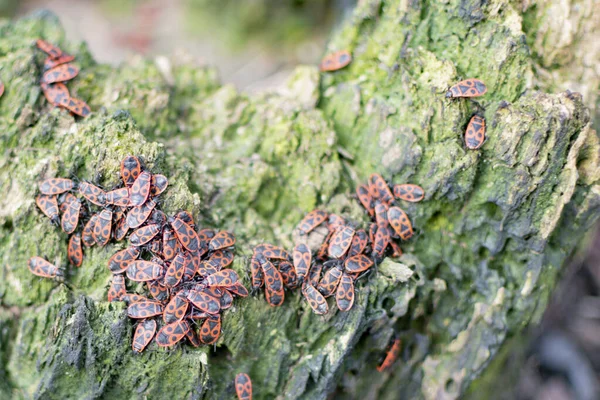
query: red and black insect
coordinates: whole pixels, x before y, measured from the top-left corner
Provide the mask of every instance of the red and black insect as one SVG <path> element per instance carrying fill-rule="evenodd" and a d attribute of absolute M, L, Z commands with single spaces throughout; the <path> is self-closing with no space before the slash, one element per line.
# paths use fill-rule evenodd
<path fill-rule="evenodd" d="M 191 262 L 191 259 L 186 259 L 186 258 L 183 252 L 179 252 L 170 264 L 167 269 L 165 273 L 164 280 L 164 285 L 171 288 L 176 286 L 180 282 L 183 277 L 187 263 Z"/>
<path fill-rule="evenodd" d="M 59 82 L 64 82 L 72 79 L 76 77 L 79 72 L 79 68 L 72 64 L 61 64 L 45 72 L 42 77 L 42 82 L 48 84 Z"/>
<path fill-rule="evenodd" d="M 121 163 L 120 169 L 121 177 L 126 187 L 131 187 L 141 172 L 141 164 L 138 158 L 130 155 L 124 158 Z"/>
<path fill-rule="evenodd" d="M 51 57 L 55 59 L 60 57 L 64 54 L 63 53 L 59 48 L 39 38 L 36 42 L 36 46 L 41 50 L 48 54 Z"/>
<path fill-rule="evenodd" d="M 369 188 L 365 185 L 359 185 L 356 189 L 357 198 L 358 198 L 360 202 L 367 211 L 372 218 L 374 215 L 373 200 L 370 193 Z"/>
<path fill-rule="evenodd" d="M 76 186 L 72 180 L 64 178 L 49 178 L 40 183 L 39 188 L 41 193 L 47 195 L 55 195 L 60 194 L 73 189 Z"/>
<path fill-rule="evenodd" d="M 82 100 L 72 97 L 67 98 L 62 98 L 59 105 L 74 114 L 83 117 L 85 117 L 91 113 L 91 110 L 88 104 Z"/>
<path fill-rule="evenodd" d="M 151 302 L 151 300 L 141 295 L 133 293 L 125 293 L 125 294 L 121 296 L 121 301 L 122 301 L 129 305 L 129 304 L 143 302 Z"/>
<path fill-rule="evenodd" d="M 391 240 L 390 232 L 388 227 L 383 229 L 377 229 L 375 235 L 373 243 L 372 256 L 377 259 L 381 259 L 383 256 L 385 251 Z"/>
<path fill-rule="evenodd" d="M 313 264 L 309 271 L 308 277 L 308 281 L 310 285 L 314 287 L 318 286 L 321 276 L 322 269 L 323 265 L 319 263 L 314 263 L 316 264 Z"/>
<path fill-rule="evenodd" d="M 313 310 L 316 314 L 321 315 L 328 313 L 328 305 L 326 300 L 322 294 L 310 283 L 305 283 L 302 289 L 302 293 L 307 300 L 309 305 Z"/>
<path fill-rule="evenodd" d="M 122 207 L 125 207 L 129 205 L 129 190 L 127 187 L 119 188 L 105 193 L 105 200 L 106 204 L 109 204 Z"/>
<path fill-rule="evenodd" d="M 105 206 L 105 191 L 96 186 L 88 182 L 80 182 L 78 189 L 80 194 L 93 204 L 100 206 Z"/>
<path fill-rule="evenodd" d="M 446 98 L 473 97 L 478 97 L 484 95 L 487 91 L 487 87 L 481 80 L 477 79 L 468 79 L 459 82 L 451 87 L 446 94 Z"/>
<path fill-rule="evenodd" d="M 147 346 L 152 340 L 156 332 L 157 326 L 156 321 L 152 320 L 145 320 L 140 323 L 136 328 L 134 335 L 132 344 L 132 348 L 134 352 L 141 353 Z"/>
<path fill-rule="evenodd" d="M 70 94 L 67 88 L 63 83 L 59 83 L 51 84 L 42 83 L 41 86 L 43 92 L 48 102 L 55 106 L 59 106 L 64 103 L 70 98 Z"/>
<path fill-rule="evenodd" d="M 101 211 L 96 220 L 94 225 L 93 232 L 93 236 L 95 241 L 98 245 L 102 247 L 106 245 L 110 239 L 111 235 L 112 217 L 112 212 L 106 209 Z"/>
<path fill-rule="evenodd" d="M 390 189 L 385 180 L 378 174 L 375 173 L 370 175 L 369 182 L 369 191 L 373 199 L 376 200 L 378 199 L 387 204 L 389 204 L 395 200 Z"/>
<path fill-rule="evenodd" d="M 125 215 L 121 215 L 117 220 L 117 221 L 114 228 L 113 234 L 114 238 L 116 241 L 120 241 L 124 239 L 127 234 L 129 230 L 129 227 L 126 220 L 126 216 Z"/>
<path fill-rule="evenodd" d="M 214 271 L 211 274 L 216 272 L 230 265 L 234 261 L 234 256 L 232 252 L 225 250 L 217 250 L 211 254 L 209 259 L 205 263 L 204 268 L 208 271 Z"/>
<path fill-rule="evenodd" d="M 156 263 L 150 261 L 140 260 L 136 260 L 131 263 L 127 269 L 126 273 L 128 278 L 133 281 L 140 281 L 140 282 L 156 280 L 162 278 L 164 271 L 163 267 Z"/>
<path fill-rule="evenodd" d="M 108 293 L 108 301 L 111 302 L 116 301 L 120 301 L 122 297 L 126 294 L 126 287 L 125 280 L 123 275 L 113 275 Z"/>
<path fill-rule="evenodd" d="M 401 339 L 397 338 L 399 339 L 395 339 L 391 347 L 386 354 L 385 358 L 381 365 L 377 367 L 378 372 L 382 372 L 387 369 L 391 367 L 397 359 L 400 353 L 401 349 Z"/>
<path fill-rule="evenodd" d="M 143 205 L 131 208 L 127 215 L 127 224 L 131 229 L 136 228 L 142 225 L 150 216 L 156 206 L 155 201 L 151 199 L 146 202 Z"/>
<path fill-rule="evenodd" d="M 388 219 L 391 226 L 394 230 L 400 237 L 403 240 L 408 240 L 412 237 L 413 233 L 412 225 L 407 215 L 403 210 L 398 207 L 393 206 L 389 209 L 387 213 Z"/>
<path fill-rule="evenodd" d="M 147 225 L 137 229 L 130 235 L 129 239 L 130 243 L 134 246 L 140 246 L 145 244 L 151 241 L 160 231 L 161 227 L 157 224 L 150 224 L 152 225 Z"/>
<path fill-rule="evenodd" d="M 465 134 L 465 143 L 468 148 L 473 150 L 478 149 L 482 146 L 485 140 L 486 127 L 484 118 L 477 115 L 474 115 L 471 119 L 467 127 Z"/>
<path fill-rule="evenodd" d="M 209 250 L 213 251 L 230 247 L 234 245 L 236 241 L 235 237 L 232 233 L 225 231 L 218 231 L 215 235 L 209 242 Z"/>
<path fill-rule="evenodd" d="M 47 261 L 40 257 L 36 256 L 30 258 L 28 262 L 29 269 L 34 275 L 47 278 L 54 278 L 58 276 L 62 276 L 62 272 L 59 268 Z"/>
<path fill-rule="evenodd" d="M 343 269 L 341 265 L 337 264 L 328 270 L 324 275 L 317 287 L 317 290 L 326 298 L 334 294 L 336 290 L 342 275 Z"/>
<path fill-rule="evenodd" d="M 56 225 L 60 223 L 58 203 L 55 195 L 47 195 L 41 194 L 36 197 L 36 204 L 41 211 Z"/>
<path fill-rule="evenodd" d="M 312 259 L 312 254 L 309 247 L 302 243 L 295 246 L 293 252 L 293 264 L 297 276 L 300 281 L 303 281 L 307 275 L 311 265 Z"/>
<path fill-rule="evenodd" d="M 344 263 L 344 267 L 348 273 L 358 273 L 363 272 L 370 268 L 373 264 L 372 260 L 363 254 L 359 254 L 353 256 L 346 259 Z"/>
<path fill-rule="evenodd" d="M 231 269 L 224 269 L 208 276 L 205 281 L 209 287 L 228 287 L 239 281 L 239 277 L 235 271 Z"/>
<path fill-rule="evenodd" d="M 368 243 L 368 235 L 364 229 L 357 229 L 352 240 L 350 248 L 348 252 L 348 256 L 351 257 L 363 253 Z"/>
<path fill-rule="evenodd" d="M 327 72 L 336 71 L 345 67 L 351 63 L 352 59 L 351 54 L 346 50 L 342 50 L 330 54 L 324 57 L 321 62 L 319 66 L 321 72 Z"/>
<path fill-rule="evenodd" d="M 200 265 L 200 259 L 197 255 L 197 252 L 193 254 L 189 252 L 186 252 L 185 255 L 186 260 L 184 264 L 185 266 L 183 280 L 191 280 L 196 274 Z"/>
<path fill-rule="evenodd" d="M 299 281 L 297 275 L 293 266 L 290 262 L 286 261 L 281 261 L 278 266 L 281 275 L 283 280 L 284 286 L 289 289 L 295 289 L 298 285 Z"/>
<path fill-rule="evenodd" d="M 168 180 L 165 175 L 159 174 L 153 174 L 151 180 L 151 184 L 150 195 L 153 196 L 157 196 L 161 194 L 167 188 L 168 184 Z"/>
<path fill-rule="evenodd" d="M 139 319 L 152 317 L 157 315 L 161 315 L 164 311 L 163 305 L 158 302 L 148 300 L 144 301 L 135 302 L 129 305 L 127 311 L 128 316 L 131 318 Z"/>
<path fill-rule="evenodd" d="M 145 203 L 148 198 L 150 190 L 152 174 L 147 171 L 143 171 L 135 180 L 130 190 L 130 206 L 140 206 Z"/>
<path fill-rule="evenodd" d="M 96 243 L 93 234 L 93 229 L 98 217 L 98 214 L 93 214 L 88 221 L 84 226 L 82 233 L 82 239 L 83 243 L 86 247 L 90 247 L 94 245 Z"/>
<path fill-rule="evenodd" d="M 177 239 L 173 231 L 170 227 L 166 227 L 163 232 L 163 257 L 165 261 L 170 261 L 175 257 L 177 250 L 178 252 L 177 245 Z"/>
<path fill-rule="evenodd" d="M 199 339 L 196 333 L 193 329 L 190 328 L 187 332 L 186 335 L 186 337 L 190 343 L 193 347 L 198 347 L 202 344 Z"/>
<path fill-rule="evenodd" d="M 346 226 L 342 228 L 337 230 L 332 237 L 328 249 L 328 253 L 331 258 L 341 258 L 348 250 L 351 244 L 355 232 L 353 228 L 349 226 Z"/>
<path fill-rule="evenodd" d="M 316 209 L 307 214 L 302 220 L 299 224 L 297 229 L 300 235 L 304 235 L 310 232 L 326 220 L 328 216 L 328 213 L 322 210 Z"/>
<path fill-rule="evenodd" d="M 81 237 L 78 233 L 71 236 L 68 246 L 68 258 L 70 263 L 78 267 L 82 264 L 83 258 L 83 252 L 81 242 Z"/>
<path fill-rule="evenodd" d="M 280 273 L 271 262 L 266 259 L 262 254 L 254 255 L 262 267 L 265 284 L 265 296 L 268 303 L 273 306 L 280 306 L 284 300 L 284 290 L 282 277 Z"/>
<path fill-rule="evenodd" d="M 396 184 L 393 188 L 393 192 L 395 197 L 402 200 L 410 202 L 417 202 L 421 201 L 424 197 L 425 193 L 424 191 L 420 186 L 412 184 Z"/>
<path fill-rule="evenodd" d="M 157 335 L 155 340 L 158 345 L 162 347 L 171 347 L 173 346 L 185 337 L 187 333 L 190 329 L 188 322 L 184 320 L 180 321 L 177 321 L 167 325 L 163 326 L 159 331 Z"/>
<path fill-rule="evenodd" d="M 403 253 L 401 249 L 397 243 L 394 240 L 390 240 L 389 244 L 393 251 L 392 252 L 392 257 L 398 257 L 402 256 Z"/>
<path fill-rule="evenodd" d="M 340 216 L 336 214 L 330 214 L 328 218 L 328 224 L 327 222 L 328 230 L 331 231 L 336 231 L 337 229 L 346 225 L 346 223 L 345 219 Z"/>
<path fill-rule="evenodd" d="M 345 272 L 344 272 L 339 283 L 336 293 L 336 303 L 340 311 L 348 311 L 352 308 L 354 301 L 355 294 L 354 289 L 354 280 Z"/>
<path fill-rule="evenodd" d="M 249 376 L 244 373 L 240 373 L 236 375 L 235 382 L 235 387 L 238 400 L 252 400 L 252 383 Z"/>
<path fill-rule="evenodd" d="M 61 221 L 61 227 L 65 233 L 70 234 L 74 232 L 77 227 L 79 220 L 81 208 L 81 202 L 77 199 L 69 203 L 66 210 L 62 216 Z"/>
<path fill-rule="evenodd" d="M 75 56 L 67 54 L 63 54 L 57 58 L 49 57 L 44 61 L 43 71 L 47 71 L 59 65 L 71 62 L 75 59 Z"/>
<path fill-rule="evenodd" d="M 253 288 L 257 289 L 263 286 L 264 280 L 262 269 L 258 260 L 253 256 L 250 261 L 251 284 Z"/>
<path fill-rule="evenodd" d="M 77 201 L 77 199 L 74 195 L 69 192 L 65 192 L 58 196 L 57 198 L 60 212 L 65 213 L 66 212 L 69 205 L 72 201 Z"/>
<path fill-rule="evenodd" d="M 233 303 L 233 297 L 229 291 L 223 289 L 221 297 L 219 298 L 221 310 L 225 310 L 231 307 Z"/>
<path fill-rule="evenodd" d="M 192 252 L 200 250 L 200 242 L 197 233 L 187 224 L 179 218 L 169 218 L 170 225 L 171 225 L 178 240 L 185 249 Z"/>
<path fill-rule="evenodd" d="M 221 319 L 220 315 L 209 315 L 201 327 L 199 334 L 201 342 L 205 344 L 211 344 L 215 343 L 218 339 L 220 335 L 221 329 Z"/>
<path fill-rule="evenodd" d="M 268 243 L 264 243 L 255 247 L 253 251 L 255 253 L 259 253 L 263 254 L 267 258 L 271 259 L 286 260 L 291 260 L 290 256 L 288 252 L 282 248 Z"/>
<path fill-rule="evenodd" d="M 238 281 L 239 282 L 236 282 L 232 285 L 226 288 L 225 289 L 229 292 L 238 296 L 242 297 L 246 297 L 249 295 L 248 291 L 242 283 Z"/>
<path fill-rule="evenodd" d="M 114 274 L 119 274 L 125 272 L 132 262 L 138 259 L 141 250 L 137 247 L 131 246 L 116 253 L 109 259 L 108 263 L 108 267 L 110 271 Z"/>
<path fill-rule="evenodd" d="M 187 293 L 187 298 L 194 306 L 200 310 L 209 314 L 218 314 L 220 310 L 220 303 L 218 299 L 200 290 L 191 289 Z"/>
<path fill-rule="evenodd" d="M 170 296 L 168 288 L 163 286 L 157 281 L 147 281 L 146 284 L 149 291 L 152 297 L 156 300 L 163 302 L 169 299 Z"/>
<path fill-rule="evenodd" d="M 185 296 L 185 293 L 180 292 L 173 296 L 167 305 L 164 310 L 163 317 L 164 322 L 168 324 L 174 322 L 179 321 L 183 319 L 189 307 L 189 303 Z"/>

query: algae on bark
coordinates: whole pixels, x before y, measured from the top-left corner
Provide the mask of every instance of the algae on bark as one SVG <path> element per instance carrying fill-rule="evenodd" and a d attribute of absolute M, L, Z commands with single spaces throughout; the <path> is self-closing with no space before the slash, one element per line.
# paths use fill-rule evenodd
<path fill-rule="evenodd" d="M 331 39 L 330 50 L 349 48 L 355 61 L 343 71 L 320 75 L 314 67 L 300 67 L 280 91 L 250 96 L 218 83 L 214 70 L 163 58 L 155 62 L 138 59 L 117 68 L 96 64 L 85 47 L 68 42 L 54 16 L 44 15 L 0 24 L 0 77 L 7 87 L 0 103 L 0 197 L 0 307 L 0 395 L 22 398 L 233 398 L 233 376 L 242 370 L 252 376 L 255 398 L 324 398 L 331 392 L 358 398 L 456 398 L 482 373 L 505 340 L 539 318 L 564 261 L 599 215 L 600 202 L 598 140 L 582 97 L 575 93 L 547 94 L 546 89 L 560 86 L 560 81 L 533 84 L 533 60 L 526 38 L 536 37 L 534 24 L 523 33 L 522 11 L 506 1 L 401 2 L 361 1 L 351 17 Z M 32 276 L 26 268 L 27 259 L 36 253 L 66 267 L 66 237 L 35 209 L 36 182 L 48 176 L 77 176 L 110 187 L 118 180 L 118 163 L 127 153 L 140 155 L 151 170 L 167 175 L 170 185 L 162 197 L 165 211 L 191 210 L 199 224 L 235 231 L 238 240 L 233 268 L 244 278 L 252 246 L 267 240 L 290 248 L 294 241 L 293 228 L 304 213 L 318 206 L 362 224 L 367 219 L 352 196 L 352 189 L 374 171 L 396 182 L 418 183 L 427 191 L 424 203 L 403 204 L 417 231 L 401 259 L 386 259 L 371 276 L 358 284 L 356 303 L 351 312 L 315 316 L 297 291 L 287 293 L 283 307 L 270 308 L 260 294 L 236 301 L 223 318 L 223 333 L 215 349 L 187 347 L 165 351 L 152 344 L 141 356 L 130 351 L 132 327 L 121 304 L 105 302 L 110 273 L 105 262 L 123 243 L 87 250 L 82 268 L 66 268 L 70 288 Z M 42 57 L 32 44 L 40 36 L 75 54 L 83 72 L 68 87 L 96 111 L 88 119 L 76 120 L 45 102 L 38 85 Z M 444 92 L 455 80 L 475 76 L 486 81 L 490 92 L 476 103 L 444 99 Z M 465 125 L 474 111 L 485 113 L 488 140 L 480 151 L 466 151 L 461 141 Z M 403 355 L 392 371 L 379 374 L 375 369 L 393 334 L 403 338 Z M 587 85 L 598 87 L 598 80 L 589 79 Z M 546 47 L 535 47 L 539 57 Z"/>

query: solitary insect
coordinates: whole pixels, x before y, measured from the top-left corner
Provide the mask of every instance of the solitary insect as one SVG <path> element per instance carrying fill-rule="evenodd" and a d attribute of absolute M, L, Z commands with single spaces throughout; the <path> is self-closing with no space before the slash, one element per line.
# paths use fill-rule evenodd
<path fill-rule="evenodd" d="M 374 209 L 372 203 L 373 200 L 369 191 L 368 187 L 365 185 L 359 185 L 356 190 L 357 196 L 360 202 L 367 211 L 372 218 L 374 215 Z"/>
<path fill-rule="evenodd" d="M 202 291 L 192 289 L 187 292 L 187 299 L 197 308 L 206 313 L 211 314 L 215 314 L 219 313 L 220 309 L 220 303 L 218 299 Z"/>
<path fill-rule="evenodd" d="M 356 231 L 351 243 L 350 249 L 347 256 L 351 257 L 363 253 L 363 252 L 367 245 L 369 239 L 368 235 L 364 229 L 360 229 Z"/>
<path fill-rule="evenodd" d="M 391 207 L 387 212 L 389 222 L 394 231 L 399 235 L 402 240 L 408 240 L 413 235 L 413 231 L 411 223 L 407 215 L 403 210 L 398 207 Z"/>
<path fill-rule="evenodd" d="M 119 274 L 125 272 L 130 265 L 136 260 L 137 260 L 140 254 L 140 248 L 132 246 L 115 253 L 109 260 L 108 265 L 109 270 L 114 274 Z"/>
<path fill-rule="evenodd" d="M 73 189 L 76 186 L 72 180 L 64 178 L 50 178 L 43 181 L 39 186 L 40 192 L 47 195 L 55 195 L 60 194 Z"/>
<path fill-rule="evenodd" d="M 310 283 L 306 283 L 302 289 L 302 293 L 307 300 L 310 306 L 316 314 L 321 315 L 328 313 L 328 305 L 326 300 L 320 292 Z"/>
<path fill-rule="evenodd" d="M 168 324 L 174 322 L 182 320 L 184 317 L 189 305 L 184 293 L 180 292 L 172 298 L 165 308 L 163 315 L 164 322 Z"/>
<path fill-rule="evenodd" d="M 468 79 L 459 82 L 451 87 L 446 94 L 446 98 L 473 97 L 478 97 L 484 95 L 487 91 L 487 87 L 481 80 L 477 79 Z"/>
<path fill-rule="evenodd" d="M 157 326 L 156 321 L 152 320 L 146 320 L 139 323 L 137 327 L 134 335 L 132 344 L 132 348 L 134 352 L 141 353 L 147 346 L 150 343 L 156 332 Z"/>
<path fill-rule="evenodd" d="M 303 281 L 307 275 L 310 268 L 311 263 L 312 259 L 312 254 L 309 248 L 304 244 L 302 243 L 295 246 L 293 252 L 293 263 L 295 270 L 297 276 L 300 281 Z"/>
<path fill-rule="evenodd" d="M 328 253 L 331 258 L 340 258 L 346 253 L 350 246 L 355 232 L 353 228 L 349 226 L 345 226 L 344 228 L 338 229 L 332 237 L 328 249 Z"/>
<path fill-rule="evenodd" d="M 271 262 L 266 259 L 261 255 L 257 255 L 257 258 L 262 268 L 265 281 L 265 296 L 268 303 L 273 306 L 280 306 L 284 300 L 284 290 L 282 277 L 279 271 L 275 268 Z"/>
<path fill-rule="evenodd" d="M 346 50 L 341 50 L 328 55 L 323 58 L 319 66 L 321 72 L 326 72 L 335 71 L 343 68 L 349 64 L 352 60 L 351 54 Z"/>
<path fill-rule="evenodd" d="M 94 225 L 93 234 L 94 239 L 98 245 L 102 247 L 106 245 L 109 240 L 111 235 L 112 217 L 112 212 L 106 209 L 101 211 Z"/>
<path fill-rule="evenodd" d="M 54 58 L 58 58 L 62 56 L 63 54 L 61 50 L 57 47 L 39 38 L 36 42 L 36 46 L 41 50 L 48 54 L 50 57 Z"/>
<path fill-rule="evenodd" d="M 62 98 L 59 105 L 72 113 L 82 117 L 85 117 L 91 113 L 91 110 L 88 104 L 82 100 L 72 97 L 67 98 Z"/>
<path fill-rule="evenodd" d="M 163 312 L 163 307 L 160 303 L 153 301 L 141 301 L 130 304 L 127 310 L 127 313 L 130 318 L 146 318 L 162 314 Z"/>
<path fill-rule="evenodd" d="M 70 80 L 77 76 L 79 72 L 79 68 L 72 64 L 63 64 L 55 67 L 45 72 L 42 77 L 42 82 L 49 84 L 57 82 L 62 82 Z"/>
<path fill-rule="evenodd" d="M 206 263 L 208 267 L 212 267 L 215 271 L 215 272 L 220 270 L 230 265 L 234 261 L 234 256 L 232 252 L 225 250 L 218 250 L 213 252 L 209 259 Z"/>
<path fill-rule="evenodd" d="M 179 252 L 170 264 L 165 273 L 164 280 L 164 285 L 171 288 L 176 286 L 181 280 L 185 272 L 186 264 L 187 262 L 191 262 L 191 259 L 186 259 L 183 252 Z"/>
<path fill-rule="evenodd" d="M 41 211 L 55 224 L 58 225 L 60 221 L 59 216 L 59 210 L 57 202 L 56 196 L 52 195 L 47 195 L 41 194 L 36 197 L 36 204 Z"/>
<path fill-rule="evenodd" d="M 480 148 L 483 144 L 485 140 L 485 134 L 486 130 L 485 123 L 485 118 L 475 115 L 471 119 L 467 127 L 465 134 L 465 143 L 468 148 L 473 150 Z"/>
<path fill-rule="evenodd" d="M 105 206 L 105 191 L 96 186 L 88 182 L 81 182 L 79 185 L 79 193 L 89 201 L 94 204 L 100 206 Z"/>
<path fill-rule="evenodd" d="M 169 290 L 165 287 L 161 285 L 156 281 L 147 281 L 146 284 L 149 291 L 152 297 L 156 300 L 163 302 L 169 299 L 170 293 L 169 295 Z"/>
<path fill-rule="evenodd" d="M 339 283 L 336 293 L 336 302 L 340 311 L 348 311 L 352 308 L 354 300 L 355 295 L 354 290 L 354 281 L 349 275 L 344 272 Z"/>
<path fill-rule="evenodd" d="M 130 206 L 139 206 L 145 203 L 148 198 L 150 190 L 151 184 L 151 173 L 147 171 L 143 171 L 136 179 L 131 187 L 130 194 Z"/>
<path fill-rule="evenodd" d="M 382 372 L 392 366 L 397 359 L 400 353 L 401 347 L 401 339 L 398 338 L 394 341 L 392 346 L 388 351 L 384 360 L 381 365 L 377 367 L 378 372 Z"/>
<path fill-rule="evenodd" d="M 204 344 L 211 344 L 215 343 L 218 339 L 220 335 L 221 327 L 221 320 L 220 315 L 210 315 L 205 321 L 202 326 L 199 333 L 200 339 Z"/>
<path fill-rule="evenodd" d="M 161 194 L 167 188 L 168 184 L 168 180 L 165 175 L 157 174 L 153 174 L 151 180 L 151 184 L 150 195 L 153 196 L 157 196 Z"/>
<path fill-rule="evenodd" d="M 164 270 L 162 266 L 158 264 L 149 261 L 141 260 L 136 260 L 131 263 L 127 269 L 126 273 L 128 278 L 133 281 L 150 281 L 160 279 L 163 275 Z"/>
<path fill-rule="evenodd" d="M 40 257 L 36 256 L 29 259 L 28 264 L 29 269 L 34 275 L 47 278 L 54 278 L 58 276 L 62 276 L 62 271 L 60 270 L 54 265 Z"/>
<path fill-rule="evenodd" d="M 379 199 L 383 202 L 387 204 L 391 203 L 394 199 L 391 191 L 385 180 L 378 174 L 375 173 L 370 176 L 369 181 L 369 190 L 373 199 Z"/>
<path fill-rule="evenodd" d="M 326 220 L 328 216 L 328 213 L 322 210 L 316 209 L 307 214 L 301 221 L 298 226 L 298 231 L 300 235 L 304 235 L 310 232 Z"/>
<path fill-rule="evenodd" d="M 121 177 L 126 187 L 131 187 L 141 172 L 141 164 L 137 157 L 133 156 L 127 156 L 122 160 L 120 168 Z"/>
<path fill-rule="evenodd" d="M 65 212 L 62 217 L 61 222 L 61 227 L 65 233 L 70 234 L 74 232 L 78 225 L 81 207 L 81 202 L 78 200 L 70 202 Z"/>
<path fill-rule="evenodd" d="M 213 237 L 209 243 L 209 250 L 217 250 L 233 246 L 236 240 L 234 235 L 232 233 L 225 231 L 220 231 Z"/>
<path fill-rule="evenodd" d="M 105 202 L 108 204 L 115 205 L 121 207 L 125 207 L 129 205 L 129 190 L 127 187 L 116 189 L 105 193 Z"/>
<path fill-rule="evenodd" d="M 377 229 L 374 239 L 373 246 L 372 256 L 377 259 L 381 259 L 391 239 L 390 234 L 388 228 L 383 229 Z"/>
<path fill-rule="evenodd" d="M 59 65 L 71 62 L 75 59 L 75 56 L 67 54 L 64 54 L 59 57 L 55 58 L 51 57 L 46 58 L 44 62 L 43 71 L 47 71 Z"/>
<path fill-rule="evenodd" d="M 177 239 L 172 229 L 168 227 L 166 227 L 163 232 L 163 256 L 165 261 L 170 261 L 175 257 L 177 249 Z"/>
<path fill-rule="evenodd" d="M 70 98 L 70 94 L 67 88 L 63 83 L 59 83 L 51 84 L 42 83 L 41 86 L 43 92 L 48 102 L 55 106 L 59 106 L 60 105 Z"/>
<path fill-rule="evenodd" d="M 238 373 L 235 379 L 235 387 L 238 399 L 239 400 L 252 400 L 252 383 L 249 376 L 244 373 Z"/>
<path fill-rule="evenodd" d="M 68 258 L 70 263 L 78 267 L 82 264 L 83 258 L 83 252 L 81 242 L 81 237 L 78 233 L 71 236 L 68 246 Z"/>
<path fill-rule="evenodd" d="M 125 280 L 123 275 L 113 275 L 108 293 L 108 301 L 111 302 L 116 301 L 120 301 L 122 297 L 126 294 L 126 287 Z"/>
<path fill-rule="evenodd" d="M 170 223 L 178 240 L 184 248 L 185 247 L 188 251 L 196 251 L 200 249 L 200 242 L 197 233 L 187 224 L 178 218 L 170 218 Z"/>
<path fill-rule="evenodd" d="M 127 215 L 127 225 L 131 228 L 136 228 L 142 225 L 150 216 L 156 206 L 155 201 L 151 199 L 146 202 L 143 205 L 131 208 Z"/>
<path fill-rule="evenodd" d="M 251 284 L 253 288 L 257 289 L 263 286 L 264 280 L 262 269 L 258 260 L 253 256 L 250 261 Z"/>
<path fill-rule="evenodd" d="M 129 239 L 130 243 L 134 246 L 140 246 L 145 244 L 151 241 L 160 231 L 160 226 L 157 224 L 150 224 L 152 225 L 147 225 L 137 229 L 130 235 Z"/>
<path fill-rule="evenodd" d="M 350 257 L 345 261 L 344 266 L 347 272 L 354 273 L 359 273 L 367 270 L 373 265 L 373 261 L 364 254 L 359 254 L 354 256 Z"/>
<path fill-rule="evenodd" d="M 190 328 L 188 322 L 184 320 L 180 321 L 177 321 L 167 325 L 163 326 L 159 331 L 155 339 L 157 344 L 162 347 L 170 347 L 174 345 L 185 337 Z"/>
<path fill-rule="evenodd" d="M 423 199 L 425 194 L 424 191 L 420 186 L 412 184 L 398 184 L 393 186 L 393 190 L 394 196 L 399 199 L 410 202 L 418 202 Z"/>
<path fill-rule="evenodd" d="M 342 275 L 342 267 L 338 264 L 333 267 L 326 272 L 317 287 L 317 290 L 326 298 L 332 295 L 336 290 Z"/>

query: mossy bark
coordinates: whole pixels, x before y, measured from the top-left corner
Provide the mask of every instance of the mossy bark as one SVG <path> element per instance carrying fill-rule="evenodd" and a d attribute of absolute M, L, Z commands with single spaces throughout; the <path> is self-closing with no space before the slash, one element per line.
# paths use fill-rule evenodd
<path fill-rule="evenodd" d="M 594 28 L 595 10 L 579 15 L 569 42 L 561 42 L 563 51 L 550 54 L 559 26 L 543 22 L 562 15 L 543 2 L 527 9 L 508 1 L 405 2 L 364 0 L 331 39 L 330 50 L 346 48 L 353 52 L 354 63 L 338 73 L 321 74 L 313 67 L 299 67 L 287 84 L 275 92 L 249 96 L 219 83 L 212 68 L 199 68 L 182 58 L 137 59 L 117 68 L 96 64 L 86 48 L 67 40 L 54 16 L 42 14 L 18 21 L 0 23 L 0 77 L 7 89 L 0 101 L 0 241 L 0 397 L 58 399 L 81 398 L 234 398 L 233 377 L 242 370 L 253 379 L 255 398 L 323 399 L 331 392 L 350 398 L 455 398 L 464 393 L 495 356 L 507 338 L 539 319 L 566 257 L 576 248 L 600 213 L 599 140 L 591 126 L 589 109 L 595 109 L 598 77 L 571 58 L 561 58 L 568 49 L 582 50 L 582 35 Z M 305 212 L 319 206 L 364 225 L 367 219 L 352 196 L 352 188 L 374 171 L 395 182 L 418 182 L 427 193 L 424 203 L 405 205 L 418 235 L 404 245 L 404 257 L 385 260 L 369 278 L 358 283 L 356 304 L 351 312 L 315 316 L 297 292 L 288 292 L 283 307 L 269 308 L 261 293 L 239 301 L 224 316 L 223 333 L 215 348 L 160 350 L 155 344 L 139 356 L 130 351 L 132 327 L 122 304 L 105 302 L 110 273 L 106 261 L 123 243 L 87 250 L 82 268 L 67 267 L 66 238 L 34 206 L 37 182 L 48 176 L 77 176 L 110 187 L 118 181 L 118 162 L 127 154 L 141 155 L 148 167 L 169 177 L 170 185 L 161 202 L 165 210 L 191 209 L 200 225 L 232 230 L 238 238 L 235 268 L 247 283 L 246 264 L 253 245 L 267 240 L 290 248 L 294 241 L 293 228 Z M 48 105 L 38 86 L 42 57 L 32 43 L 40 36 L 75 54 L 83 72 L 69 85 L 72 93 L 88 101 L 95 113 L 82 121 Z M 490 91 L 478 103 L 446 100 L 443 93 L 452 82 L 474 76 L 486 81 Z M 25 264 L 29 257 L 38 254 L 65 268 L 69 287 L 31 276 Z M 470 115 L 476 110 L 486 115 L 488 140 L 480 151 L 466 151 L 461 138 Z M 374 370 L 394 334 L 403 338 L 402 358 L 389 373 Z M 546 93 L 573 80 L 587 99 L 576 93 Z M 566 1 L 563 7 L 576 11 L 587 5 Z M 598 60 L 598 50 L 587 48 L 586 58 Z M 539 79 L 538 70 L 551 71 Z"/>

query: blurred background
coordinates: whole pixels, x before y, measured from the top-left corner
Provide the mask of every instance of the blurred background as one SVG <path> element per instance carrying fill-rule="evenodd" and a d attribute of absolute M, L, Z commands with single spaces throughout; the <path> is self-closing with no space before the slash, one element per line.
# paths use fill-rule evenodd
<path fill-rule="evenodd" d="M 0 17 L 13 18 L 26 15 L 38 9 L 49 9 L 59 16 L 71 40 L 87 42 L 97 61 L 112 64 L 118 64 L 137 54 L 147 56 L 184 52 L 196 59 L 198 63 L 217 66 L 223 83 L 232 83 L 240 90 L 251 92 L 276 86 L 285 79 L 297 64 L 317 64 L 322 56 L 329 33 L 351 12 L 356 0 L 146 0 L 0 0 Z M 494 388 L 498 399 L 594 400 L 600 377 L 600 228 L 591 234 L 588 245 L 575 255 L 567 268 L 541 323 L 509 338 L 509 344 L 494 366 L 502 369 L 501 380 L 484 383 Z"/>

